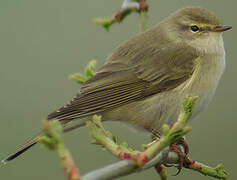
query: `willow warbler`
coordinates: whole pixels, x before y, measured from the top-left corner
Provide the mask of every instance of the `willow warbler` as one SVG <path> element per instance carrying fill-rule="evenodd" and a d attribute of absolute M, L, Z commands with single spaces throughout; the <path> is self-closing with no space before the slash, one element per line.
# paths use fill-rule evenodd
<path fill-rule="evenodd" d="M 225 68 L 225 53 L 222 35 L 222 32 L 231 29 L 231 26 L 222 26 L 217 17 L 205 9 L 198 7 L 186 7 L 172 14 L 157 25 L 143 33 L 137 35 L 115 49 L 113 53 L 108 57 L 106 62 L 97 72 L 95 76 L 83 84 L 78 94 L 69 103 L 58 110 L 48 115 L 47 120 L 55 119 L 59 121 L 66 127 L 68 122 L 75 120 L 82 124 L 94 114 L 102 115 L 103 121 L 111 120 L 125 122 L 129 123 L 139 128 L 150 132 L 155 131 L 159 132 L 163 124 L 172 125 L 177 119 L 184 98 L 188 95 L 194 95 L 199 97 L 193 113 L 191 120 L 200 112 L 205 109 L 213 97 L 221 77 Z M 3 162 L 10 161 L 37 143 L 38 136 L 26 144 L 15 153 L 7 157 Z"/>

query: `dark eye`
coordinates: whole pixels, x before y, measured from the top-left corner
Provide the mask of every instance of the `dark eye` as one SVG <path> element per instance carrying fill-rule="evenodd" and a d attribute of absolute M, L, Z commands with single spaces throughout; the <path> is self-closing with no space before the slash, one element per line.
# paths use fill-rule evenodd
<path fill-rule="evenodd" d="M 199 31 L 199 27 L 195 25 L 193 26 L 191 26 L 191 30 L 194 32 L 195 32 Z"/>

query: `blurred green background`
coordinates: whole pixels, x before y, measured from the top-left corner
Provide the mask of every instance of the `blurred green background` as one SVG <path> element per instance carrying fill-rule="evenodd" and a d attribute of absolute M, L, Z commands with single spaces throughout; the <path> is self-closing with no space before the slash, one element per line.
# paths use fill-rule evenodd
<path fill-rule="evenodd" d="M 122 0 L 113 1 L 109 0 L 26 0 L 0 0 L 0 7 L 0 123 L 0 160 L 12 152 L 22 143 L 40 130 L 41 126 L 41 120 L 49 113 L 67 102 L 75 95 L 79 88 L 78 84 L 68 80 L 68 75 L 77 72 L 82 72 L 89 60 L 98 59 L 98 66 L 102 65 L 106 57 L 118 45 L 139 32 L 138 15 L 134 14 L 130 16 L 121 24 L 114 25 L 109 33 L 91 22 L 92 18 L 100 16 L 110 16 L 120 8 Z M 148 27 L 153 26 L 174 11 L 187 5 L 198 5 L 212 10 L 221 20 L 226 25 L 232 25 L 234 30 L 224 33 L 225 46 L 227 55 L 227 67 L 214 99 L 206 112 L 199 116 L 198 120 L 192 122 L 193 130 L 188 134 L 187 139 L 190 145 L 192 158 L 208 164 L 214 166 L 221 162 L 229 172 L 231 180 L 237 178 L 236 172 L 237 124 L 237 112 L 236 107 L 237 99 L 236 70 L 237 64 L 236 37 L 237 17 L 236 8 L 237 4 L 235 0 L 208 0 L 149 0 L 150 9 Z M 55 153 L 46 150 L 36 146 L 24 155 L 7 165 L 0 168 L 0 179 L 9 180 L 17 179 L 22 180 L 50 180 L 54 179 L 61 180 L 66 179 Z M 101 147 L 89 144 L 89 131 L 85 127 L 64 135 L 65 141 L 72 153 L 76 162 L 82 173 L 116 161 L 109 153 L 101 151 Z M 138 148 L 141 144 L 149 141 L 149 137 L 145 134 L 133 131 L 125 126 L 118 123 L 106 123 L 106 127 L 125 141 Z M 184 180 L 205 180 L 213 178 L 203 176 L 198 173 L 184 169 L 178 177 L 170 176 L 177 170 L 170 168 L 169 173 L 169 179 Z M 121 178 L 125 180 L 134 179 L 159 179 L 154 170 L 151 170 Z"/>

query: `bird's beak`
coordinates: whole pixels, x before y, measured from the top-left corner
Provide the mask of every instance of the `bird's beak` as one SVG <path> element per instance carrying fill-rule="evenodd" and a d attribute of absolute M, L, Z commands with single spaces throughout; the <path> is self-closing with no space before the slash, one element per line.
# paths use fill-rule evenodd
<path fill-rule="evenodd" d="M 215 32 L 222 32 L 232 29 L 232 26 L 217 26 L 213 28 L 212 31 Z"/>

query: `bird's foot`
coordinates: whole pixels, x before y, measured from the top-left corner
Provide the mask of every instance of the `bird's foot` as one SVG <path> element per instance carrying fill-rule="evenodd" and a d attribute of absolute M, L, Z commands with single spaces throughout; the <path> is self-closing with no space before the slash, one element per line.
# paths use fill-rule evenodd
<path fill-rule="evenodd" d="M 185 163 L 189 161 L 188 157 L 187 156 L 188 152 L 189 154 L 189 147 L 185 140 L 184 139 L 183 137 L 182 139 L 181 139 L 177 142 L 170 145 L 170 147 L 169 152 L 173 152 L 177 154 L 179 158 L 178 165 L 176 166 L 178 170 L 176 174 L 173 175 L 176 176 L 181 172 L 181 171 L 184 166 Z M 175 165 L 167 164 L 163 164 L 167 167 L 171 167 Z"/>

